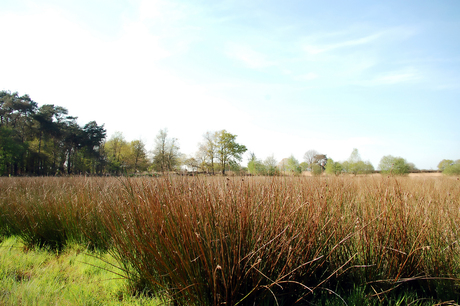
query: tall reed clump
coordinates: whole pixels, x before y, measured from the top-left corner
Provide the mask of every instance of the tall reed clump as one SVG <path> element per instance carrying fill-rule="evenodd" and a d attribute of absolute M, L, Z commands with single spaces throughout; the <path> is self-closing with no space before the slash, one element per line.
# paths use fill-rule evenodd
<path fill-rule="evenodd" d="M 371 289 L 370 294 L 378 298 L 384 297 L 387 292 L 413 291 L 414 295 L 439 299 L 459 299 L 460 251 L 458 244 L 460 233 L 457 226 L 460 216 L 458 208 L 460 197 L 460 190 L 458 182 L 451 180 L 441 180 L 405 178 L 396 178 L 367 179 L 353 181 L 355 196 L 347 213 L 353 215 L 362 227 L 350 241 L 350 248 L 356 255 L 352 262 L 353 266 L 366 268 L 350 270 L 347 277 L 349 283 L 358 284 L 365 284 Z"/>
<path fill-rule="evenodd" d="M 2 219 L 6 221 L 6 226 L 10 234 L 20 236 L 24 241 L 27 246 L 37 246 L 41 247 L 46 246 L 52 249 L 60 250 L 65 244 L 68 238 L 68 233 L 63 229 L 64 217 L 61 210 L 61 203 L 57 203 L 58 201 L 66 191 L 64 186 L 55 186 L 38 183 L 38 178 L 11 179 L 9 186 L 3 190 L 5 197 L 2 202 Z"/>
<path fill-rule="evenodd" d="M 97 199 L 101 194 L 96 181 L 79 178 L 3 178 L 0 187 L 1 196 L 0 201 L 0 218 L 1 224 L 0 229 L 6 236 L 15 235 L 21 237 L 27 247 L 43 247 L 58 251 L 62 250 L 69 241 L 85 244 L 94 249 L 107 249 L 105 242 L 111 240 L 103 237 L 105 232 L 98 216 Z"/>
<path fill-rule="evenodd" d="M 106 226 L 112 234 L 115 255 L 128 273 L 134 287 L 147 290 L 183 305 L 290 305 L 307 301 L 322 292 L 345 294 L 357 286 L 364 286 L 366 293 L 383 300 L 386 293 L 409 290 L 417 296 L 440 298 L 439 292 L 448 292 L 450 297 L 458 298 L 457 278 L 460 272 L 457 242 L 459 237 L 455 224 L 459 221 L 458 202 L 460 198 L 458 183 L 453 181 L 419 181 L 406 178 L 397 179 L 345 178 L 322 179 L 300 178 L 207 178 L 178 178 L 151 180 L 125 180 L 123 188 L 114 190 L 109 197 L 103 214 Z"/>
<path fill-rule="evenodd" d="M 324 183 L 318 180 L 278 179 L 260 179 L 252 180 L 232 179 L 176 178 L 178 179 L 136 180 L 125 181 L 125 187 L 110 196 L 104 215 L 107 227 L 113 234 L 115 255 L 129 273 L 134 286 L 149 289 L 182 305 L 272 305 L 276 303 L 288 305 L 302 301 L 315 290 L 322 290 L 340 268 L 345 268 L 352 258 L 351 254 L 341 251 L 343 246 L 352 236 L 354 224 L 340 223 L 340 208 L 335 211 L 328 208 L 332 193 Z"/>

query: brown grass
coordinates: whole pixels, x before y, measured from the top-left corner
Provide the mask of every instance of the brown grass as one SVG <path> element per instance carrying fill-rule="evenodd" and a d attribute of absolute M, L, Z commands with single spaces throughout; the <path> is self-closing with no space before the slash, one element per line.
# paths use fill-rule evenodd
<path fill-rule="evenodd" d="M 121 179 L 84 178 L 0 179 L 0 233 L 21 235 L 32 243 L 72 239 L 109 249 L 118 259 L 134 290 L 144 290 L 184 305 L 265 305 L 305 303 L 323 292 L 347 292 L 360 285 L 367 293 L 380 300 L 399 290 L 411 290 L 418 296 L 458 298 L 459 255 L 460 181 L 442 177 L 341 176 L 316 178 L 310 177 L 241 178 L 185 177 Z"/>

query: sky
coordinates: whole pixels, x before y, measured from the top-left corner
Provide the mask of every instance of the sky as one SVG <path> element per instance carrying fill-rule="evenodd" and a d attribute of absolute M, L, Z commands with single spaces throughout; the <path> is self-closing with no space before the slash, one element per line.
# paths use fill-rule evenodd
<path fill-rule="evenodd" d="M 153 150 L 155 137 L 160 129 L 168 129 L 168 136 L 178 139 L 182 153 L 194 156 L 205 132 L 224 129 L 237 136 L 237 141 L 262 160 L 272 155 L 279 161 L 292 155 L 302 163 L 304 152 L 313 149 L 337 161 L 345 161 L 356 147 L 363 160 L 369 160 L 377 170 L 381 158 L 386 155 L 401 156 L 420 169 L 435 169 L 442 159 L 460 159 L 460 2 L 456 0 L 379 1 L 241 0 L 206 1 L 196 0 L 1 0 L 0 5 L 0 89 L 28 95 L 40 105 L 51 104 L 66 107 L 81 125 L 93 120 L 105 126 L 109 137 L 119 130 L 128 141 L 142 139 Z"/>

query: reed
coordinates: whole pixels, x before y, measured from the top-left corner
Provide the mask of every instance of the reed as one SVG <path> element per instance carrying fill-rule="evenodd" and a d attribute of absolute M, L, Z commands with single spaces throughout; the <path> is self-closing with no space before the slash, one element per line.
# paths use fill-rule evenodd
<path fill-rule="evenodd" d="M 27 247 L 31 248 L 36 246 L 61 251 L 69 241 L 86 245 L 93 249 L 105 250 L 109 247 L 105 243 L 110 240 L 102 224 L 97 221 L 101 220 L 98 208 L 101 203 L 100 183 L 106 184 L 106 182 L 77 178 L 3 178 L 0 187 L 1 196 L 0 200 L 0 232 L 7 236 L 16 235 L 21 237 Z"/>
<path fill-rule="evenodd" d="M 459 202 L 460 198 L 459 180 L 447 178 L 369 177 L 335 177 L 317 178 L 297 177 L 251 178 L 231 177 L 164 177 L 160 178 L 71 178 L 1 179 L 0 216 L 0 234 L 21 236 L 26 243 L 59 249 L 69 240 L 111 252 L 129 280 L 132 291 L 154 295 L 177 305 L 300 305 L 336 296 L 341 303 L 358 293 L 377 303 L 390 303 L 396 297 L 409 294 L 414 300 L 422 298 L 434 302 L 459 299 L 458 278 L 460 273 L 458 224 L 460 220 Z"/>
<path fill-rule="evenodd" d="M 291 191 L 299 189 L 298 182 L 272 180 L 249 182 L 238 179 L 215 179 L 207 180 L 199 179 L 162 179 L 149 182 L 131 180 L 118 194 L 112 194 L 111 203 L 105 213 L 107 227 L 114 233 L 114 248 L 127 271 L 134 268 L 133 278 L 144 287 L 147 283 L 152 290 L 177 301 L 181 304 L 216 305 L 223 303 L 231 305 L 242 304 L 263 304 L 275 300 L 289 304 L 308 294 L 326 278 L 329 267 L 324 264 L 347 238 L 333 228 L 334 216 L 328 216 L 327 201 L 315 201 L 316 194 L 307 194 L 303 197 Z"/>

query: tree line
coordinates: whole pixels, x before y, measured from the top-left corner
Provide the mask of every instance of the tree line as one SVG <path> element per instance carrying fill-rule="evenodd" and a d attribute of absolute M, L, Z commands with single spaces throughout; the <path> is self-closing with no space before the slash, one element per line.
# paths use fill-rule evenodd
<path fill-rule="evenodd" d="M 92 175 L 126 175 L 149 172 L 164 173 L 186 169 L 214 174 L 219 172 L 225 175 L 228 170 L 241 170 L 240 163 L 247 148 L 236 142 L 236 136 L 224 130 L 206 133 L 195 157 L 188 157 L 180 152 L 178 139 L 169 137 L 167 129 L 160 130 L 155 139 L 153 151 L 148 151 L 144 142 L 140 139 L 127 142 L 121 132 L 116 132 L 110 139 L 106 139 L 107 132 L 104 126 L 92 121 L 82 126 L 77 123 L 77 117 L 71 116 L 66 108 L 50 104 L 40 106 L 27 95 L 20 96 L 17 92 L 0 91 L 0 176 L 35 176 L 87 174 Z"/>
<path fill-rule="evenodd" d="M 17 92 L 0 91 L 0 175 L 47 175 L 89 173 L 101 173 L 103 169 L 102 145 L 106 135 L 106 131 L 103 125 L 98 125 L 94 120 L 83 126 L 79 126 L 76 121 L 77 117 L 70 116 L 67 109 L 50 104 L 46 104 L 40 107 L 27 95 L 19 96 Z"/>
<path fill-rule="evenodd" d="M 328 158 L 326 154 L 321 154 L 315 150 L 308 150 L 304 155 L 304 162 L 299 162 L 293 155 L 283 159 L 278 163 L 274 160 L 273 156 L 264 161 L 258 160 L 252 152 L 248 165 L 248 172 L 255 175 L 268 175 L 268 159 L 271 165 L 276 165 L 272 173 L 278 174 L 287 172 L 296 175 L 300 175 L 303 171 L 308 171 L 315 175 L 320 175 L 324 173 L 332 175 L 349 174 L 353 175 L 374 173 L 376 168 L 368 161 L 363 161 L 357 149 L 355 148 L 348 159 L 342 162 L 335 162 L 332 158 Z M 386 173 L 398 175 L 408 174 L 411 171 L 417 170 L 414 164 L 407 162 L 404 158 L 388 155 L 381 158 L 379 166 L 382 173 Z"/>
<path fill-rule="evenodd" d="M 198 151 L 195 155 L 190 157 L 180 152 L 179 141 L 175 138 L 169 137 L 167 129 L 161 129 L 156 136 L 153 150 L 148 152 L 145 147 L 145 143 L 141 140 L 134 140 L 129 143 L 125 141 L 121 132 L 117 132 L 105 143 L 104 148 L 107 158 L 108 172 L 112 174 L 129 174 L 146 172 L 167 173 L 181 171 L 199 172 L 212 174 L 221 173 L 225 175 L 227 170 L 237 171 L 241 171 L 243 167 L 239 166 L 244 154 L 247 150 L 246 146 L 236 143 L 236 136 L 224 130 L 204 133 L 202 142 L 198 144 Z"/>
<path fill-rule="evenodd" d="M 169 137 L 167 129 L 160 130 L 156 136 L 153 150 L 148 151 L 145 144 L 141 139 L 127 141 L 121 132 L 116 132 L 107 140 L 105 127 L 93 121 L 81 126 L 76 123 L 77 117 L 70 116 L 67 109 L 47 103 L 40 107 L 27 95 L 20 96 L 16 93 L 0 90 L 0 175 L 64 175 L 79 174 L 102 175 L 130 175 L 138 173 L 167 173 L 181 171 L 213 174 L 220 173 L 224 175 L 229 171 L 236 173 L 269 176 L 287 174 L 299 175 L 305 171 L 309 171 L 314 175 L 325 173 L 332 175 L 349 174 L 355 175 L 375 172 L 374 166 L 368 161 L 363 161 L 358 151 L 354 148 L 348 160 L 338 162 L 315 150 L 307 150 L 301 163 L 292 155 L 278 162 L 272 155 L 263 160 L 257 158 L 254 152 L 250 152 L 247 167 L 242 167 L 241 162 L 248 147 L 236 142 L 237 136 L 224 130 L 205 133 L 196 153 L 189 156 L 180 152 L 178 138 Z M 381 158 L 379 165 L 380 172 L 398 175 L 403 175 L 417 169 L 413 163 L 407 162 L 404 158 L 388 155 Z M 443 159 L 437 168 L 445 174 L 460 174 L 460 160 Z"/>

